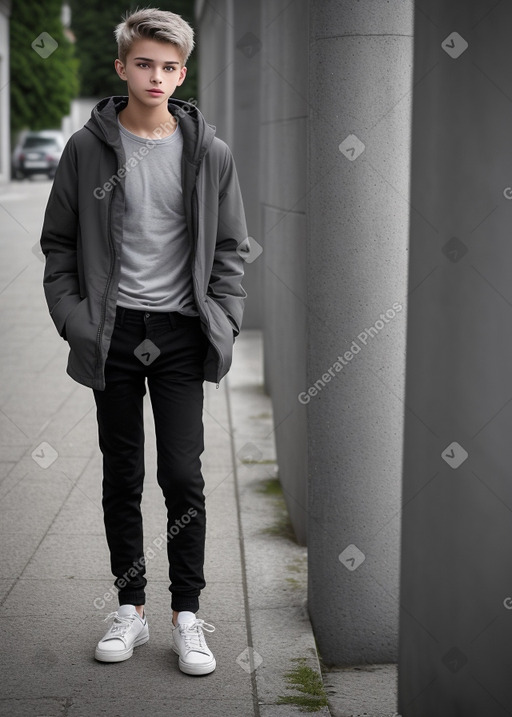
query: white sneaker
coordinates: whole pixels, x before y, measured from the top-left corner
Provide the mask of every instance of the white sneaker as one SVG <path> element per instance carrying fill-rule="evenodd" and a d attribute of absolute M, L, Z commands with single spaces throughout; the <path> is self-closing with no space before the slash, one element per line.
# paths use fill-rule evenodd
<path fill-rule="evenodd" d="M 216 667 L 216 660 L 206 643 L 203 631 L 214 632 L 215 627 L 201 620 L 196 619 L 195 614 L 187 611 L 178 613 L 178 621 L 172 632 L 174 651 L 179 654 L 179 667 L 182 672 L 192 675 L 204 675 L 213 672 Z"/>
<path fill-rule="evenodd" d="M 117 662 L 126 660 L 132 656 L 134 647 L 144 644 L 149 640 L 149 632 L 146 618 L 142 619 L 137 612 L 134 605 L 121 605 L 117 612 L 111 612 L 104 621 L 113 620 L 111 627 L 97 645 L 95 652 L 95 659 L 104 662 Z"/>

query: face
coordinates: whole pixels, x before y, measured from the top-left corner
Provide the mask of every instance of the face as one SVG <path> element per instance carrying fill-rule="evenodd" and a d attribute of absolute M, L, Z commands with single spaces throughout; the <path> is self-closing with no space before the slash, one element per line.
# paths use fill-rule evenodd
<path fill-rule="evenodd" d="M 141 39 L 134 42 L 124 64 L 119 59 L 115 60 L 115 68 L 120 78 L 127 81 L 129 96 L 134 97 L 146 106 L 155 107 L 167 103 L 168 98 L 174 93 L 175 89 L 183 83 L 187 70 L 183 65 L 177 48 L 173 44 L 147 39 Z"/>

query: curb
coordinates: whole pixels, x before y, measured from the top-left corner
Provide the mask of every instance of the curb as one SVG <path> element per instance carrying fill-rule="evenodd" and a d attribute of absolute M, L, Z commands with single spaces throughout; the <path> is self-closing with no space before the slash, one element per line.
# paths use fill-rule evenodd
<path fill-rule="evenodd" d="M 256 695 L 255 714 L 260 717 L 276 717 L 304 714 L 304 709 L 295 704 L 278 704 L 281 697 L 305 698 L 304 694 L 291 687 L 285 675 L 302 664 L 322 678 L 314 636 L 307 610 L 307 549 L 286 536 L 287 515 L 277 482 L 277 469 L 271 399 L 263 391 L 262 335 L 260 331 L 248 330 L 241 333 L 237 340 L 234 359 L 227 383 L 228 410 L 231 427 L 233 459 L 239 518 L 241 552 L 246 584 L 246 606 L 249 642 L 246 653 L 239 657 L 239 662 L 252 676 Z M 330 711 L 323 705 L 313 713 L 329 717 Z"/>

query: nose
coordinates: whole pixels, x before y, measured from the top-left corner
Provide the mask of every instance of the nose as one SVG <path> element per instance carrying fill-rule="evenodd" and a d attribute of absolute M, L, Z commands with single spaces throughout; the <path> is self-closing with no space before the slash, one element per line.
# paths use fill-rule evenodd
<path fill-rule="evenodd" d="M 161 84 L 162 81 L 159 72 L 156 70 L 154 70 L 153 75 L 151 81 L 156 84 Z"/>

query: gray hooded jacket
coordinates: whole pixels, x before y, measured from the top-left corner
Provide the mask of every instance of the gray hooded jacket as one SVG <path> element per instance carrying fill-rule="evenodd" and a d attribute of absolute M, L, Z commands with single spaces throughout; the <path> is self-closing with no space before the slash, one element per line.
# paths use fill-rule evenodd
<path fill-rule="evenodd" d="M 127 105 L 127 97 L 110 97 L 98 103 L 86 125 L 71 137 L 62 155 L 47 205 L 41 237 L 41 247 L 46 259 L 43 285 L 50 313 L 59 333 L 68 341 L 70 348 L 67 372 L 76 381 L 97 390 L 105 389 L 104 369 L 114 326 L 123 234 L 124 201 L 124 177 L 131 167 L 125 158 L 117 123 L 117 113 Z M 244 261 L 250 250 L 241 196 L 233 158 L 227 145 L 215 136 L 215 132 L 194 105 L 170 98 L 169 110 L 179 122 L 183 137 L 182 186 L 185 212 L 191 245 L 191 266 L 195 304 L 210 345 L 204 366 L 204 378 L 217 384 L 230 368 L 234 338 L 240 330 L 245 294 L 241 285 Z"/>

